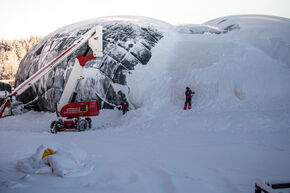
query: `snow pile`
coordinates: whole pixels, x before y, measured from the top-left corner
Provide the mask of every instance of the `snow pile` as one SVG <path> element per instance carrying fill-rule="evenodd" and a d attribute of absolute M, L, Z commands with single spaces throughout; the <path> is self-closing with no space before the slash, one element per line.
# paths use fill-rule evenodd
<path fill-rule="evenodd" d="M 47 174 L 52 173 L 56 175 L 61 177 L 68 176 L 83 175 L 90 172 L 90 168 L 86 162 L 86 153 L 79 148 L 73 145 L 66 146 L 56 145 L 40 145 L 32 156 L 29 157 L 17 162 L 16 168 L 21 171 L 25 173 L 32 174 Z M 56 151 L 50 155 L 44 156 L 44 152 L 47 150 L 51 150 Z"/>
<path fill-rule="evenodd" d="M 228 33 L 215 34 L 207 33 L 184 33 L 185 30 L 190 31 L 193 26 L 183 26 L 183 32 L 169 31 L 152 50 L 152 58 L 146 66 L 141 66 L 131 73 L 128 77 L 128 85 L 130 88 L 130 96 L 131 102 L 139 106 L 149 109 L 157 109 L 170 107 L 181 108 L 184 102 L 184 92 L 186 86 L 190 86 L 197 94 L 193 97 L 194 108 L 203 111 L 226 111 L 242 109 L 245 110 L 290 108 L 290 90 L 288 84 L 290 81 L 290 48 L 289 50 L 290 40 L 289 34 L 290 28 L 290 21 L 286 19 L 275 20 L 275 17 L 253 17 L 232 16 L 205 23 L 207 25 L 213 25 L 212 29 L 216 28 L 229 30 Z M 208 32 L 208 28 L 194 26 L 202 32 Z"/>

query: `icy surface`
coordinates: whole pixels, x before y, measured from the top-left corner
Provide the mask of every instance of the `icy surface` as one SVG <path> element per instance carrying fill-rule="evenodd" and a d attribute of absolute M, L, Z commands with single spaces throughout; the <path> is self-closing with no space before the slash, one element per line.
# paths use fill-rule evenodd
<path fill-rule="evenodd" d="M 146 65 L 136 65 L 132 71 L 126 75 L 126 86 L 114 84 L 113 89 L 127 93 L 128 99 L 136 109 L 132 109 L 124 116 L 117 110 L 102 110 L 99 116 L 92 118 L 92 129 L 84 132 L 64 132 L 54 135 L 49 132 L 49 125 L 56 117 L 53 113 L 31 111 L 22 115 L 0 119 L 0 192 L 22 192 L 26 193 L 41 192 L 75 193 L 80 192 L 129 192 L 188 193 L 195 192 L 210 193 L 214 192 L 223 193 L 237 192 L 242 193 L 254 192 L 254 185 L 257 178 L 263 181 L 290 180 L 290 126 L 290 70 L 289 65 L 290 23 L 288 19 L 265 16 L 230 16 L 207 22 L 201 25 L 221 30 L 222 33 L 192 33 L 192 27 L 181 31 L 174 27 L 170 27 L 159 21 L 154 21 L 152 26 L 162 32 L 163 37 L 151 49 L 152 56 Z M 61 178 L 53 174 L 40 175 L 23 173 L 16 169 L 17 161 L 30 157 L 41 144 L 49 144 L 67 146 L 75 145 L 87 153 L 86 160 L 93 165 L 82 175 Z M 183 111 L 185 86 L 189 86 L 197 93 L 192 97 L 193 108 L 189 111 Z M 87 68 L 87 74 L 101 73 L 98 70 Z M 128 17 L 127 21 L 140 22 L 141 18 Z M 144 19 L 141 23 L 149 24 L 152 20 Z M 276 47 L 272 38 L 280 39 Z M 71 25 L 69 30 L 79 25 Z"/>

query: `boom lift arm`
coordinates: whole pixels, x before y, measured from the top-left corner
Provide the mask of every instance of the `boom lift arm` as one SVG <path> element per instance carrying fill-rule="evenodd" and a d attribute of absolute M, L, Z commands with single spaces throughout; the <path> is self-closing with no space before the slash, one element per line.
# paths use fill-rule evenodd
<path fill-rule="evenodd" d="M 96 26 L 87 32 L 80 38 L 71 45 L 70 47 L 48 63 L 26 80 L 22 83 L 9 94 L 1 106 L 0 111 L 0 119 L 4 112 L 6 107 L 9 106 L 11 99 L 21 94 L 29 88 L 42 77 L 46 74 L 51 71 L 57 66 L 65 59 L 74 52 L 87 42 L 88 42 L 89 46 L 93 51 L 93 54 L 84 57 L 79 55 L 75 62 L 75 63 L 62 95 L 61 100 L 59 101 L 57 110 L 60 111 L 61 108 L 69 102 L 72 92 L 78 80 L 81 75 L 82 69 L 85 64 L 85 62 L 96 57 L 103 57 L 102 38 L 102 26 Z"/>

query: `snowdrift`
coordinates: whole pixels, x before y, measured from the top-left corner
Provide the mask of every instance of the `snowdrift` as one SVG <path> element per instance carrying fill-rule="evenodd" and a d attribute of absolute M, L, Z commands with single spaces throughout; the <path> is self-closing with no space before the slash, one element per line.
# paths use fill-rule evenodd
<path fill-rule="evenodd" d="M 190 86 L 197 94 L 193 97 L 194 108 L 200 110 L 226 111 L 240 109 L 244 110 L 289 108 L 290 102 L 288 99 L 290 95 L 290 88 L 288 85 L 290 74 L 289 61 L 290 51 L 289 47 L 290 39 L 289 33 L 290 29 L 290 19 L 280 18 L 268 16 L 250 16 L 229 16 L 207 22 L 203 25 L 193 25 L 177 26 L 178 30 L 164 36 L 157 45 L 151 50 L 153 55 L 147 66 L 141 66 L 128 77 L 128 84 L 130 88 L 130 95 L 132 103 L 149 108 L 154 108 L 159 109 L 168 107 L 181 108 L 184 101 L 184 92 L 186 86 Z"/>

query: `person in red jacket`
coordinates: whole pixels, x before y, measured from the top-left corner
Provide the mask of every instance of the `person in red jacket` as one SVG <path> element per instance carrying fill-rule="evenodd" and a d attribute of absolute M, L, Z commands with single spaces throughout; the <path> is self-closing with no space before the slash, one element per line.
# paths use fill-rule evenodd
<path fill-rule="evenodd" d="M 184 110 L 186 110 L 187 106 L 188 103 L 188 109 L 191 109 L 191 99 L 194 93 L 195 95 L 195 92 L 191 91 L 192 90 L 188 87 L 186 87 L 185 96 L 186 94 L 186 99 L 184 107 Z"/>
<path fill-rule="evenodd" d="M 123 99 L 125 100 L 121 103 L 121 107 L 123 114 L 124 115 L 128 110 L 129 112 L 128 106 L 129 108 L 129 105 L 126 99 Z"/>

